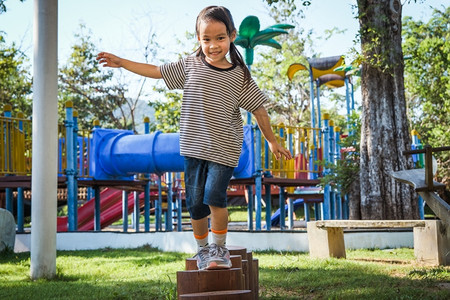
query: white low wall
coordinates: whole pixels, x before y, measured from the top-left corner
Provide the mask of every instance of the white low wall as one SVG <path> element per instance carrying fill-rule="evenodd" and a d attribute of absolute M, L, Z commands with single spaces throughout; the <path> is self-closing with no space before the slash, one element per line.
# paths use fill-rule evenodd
<path fill-rule="evenodd" d="M 196 253 L 196 247 L 192 232 L 161 232 L 139 233 L 128 233 L 106 231 L 102 232 L 71 232 L 57 233 L 57 250 L 87 250 L 107 248 L 135 248 L 143 246 L 147 244 L 163 251 L 169 251 L 191 253 Z M 308 241 L 306 231 L 302 232 L 228 232 L 227 245 L 236 245 L 245 247 L 250 250 L 262 250 L 293 251 L 308 252 Z M 413 231 L 387 231 L 385 232 L 349 232 L 344 234 L 346 249 L 381 248 L 379 249 L 406 247 L 413 247 Z M 15 252 L 26 252 L 30 251 L 31 239 L 31 234 L 27 233 L 23 234 L 17 234 L 14 249 Z"/>

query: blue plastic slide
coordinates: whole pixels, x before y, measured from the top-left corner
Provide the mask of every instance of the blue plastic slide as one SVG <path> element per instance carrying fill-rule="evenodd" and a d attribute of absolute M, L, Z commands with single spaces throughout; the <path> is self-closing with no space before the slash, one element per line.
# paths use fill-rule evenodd
<path fill-rule="evenodd" d="M 104 129 L 98 128 L 94 130 L 90 151 L 90 175 L 96 180 L 132 180 L 134 175 L 140 173 L 151 173 L 162 174 L 166 172 L 182 172 L 184 169 L 184 158 L 180 155 L 179 142 L 179 133 L 167 133 L 155 132 L 150 134 L 136 135 L 131 131 L 126 130 Z M 236 178 L 251 178 L 254 172 L 253 136 L 251 126 L 244 126 L 244 141 L 242 149 L 241 157 L 233 175 Z"/>
<path fill-rule="evenodd" d="M 271 226 L 279 226 L 280 222 L 280 209 L 278 209 L 271 217 Z M 298 199 L 293 202 L 293 207 L 294 211 L 304 203 L 304 199 Z M 285 208 L 285 214 L 284 219 L 287 215 L 288 211 L 288 206 L 286 203 Z"/>

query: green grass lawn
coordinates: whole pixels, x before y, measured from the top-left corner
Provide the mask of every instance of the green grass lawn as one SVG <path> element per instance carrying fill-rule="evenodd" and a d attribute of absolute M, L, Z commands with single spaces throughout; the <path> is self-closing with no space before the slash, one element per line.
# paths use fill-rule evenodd
<path fill-rule="evenodd" d="M 450 267 L 423 267 L 414 265 L 413 249 L 396 249 L 392 250 L 363 250 L 347 251 L 348 259 L 310 259 L 307 253 L 279 252 L 255 252 L 254 257 L 259 259 L 260 271 L 260 299 L 446 299 L 450 299 Z M 192 254 L 163 252 L 147 247 L 136 249 L 107 249 L 91 251 L 57 251 L 57 277 L 52 280 L 39 280 L 34 282 L 30 280 L 30 253 L 0 253 L 0 299 L 176 299 L 176 272 L 184 268 L 184 260 Z"/>

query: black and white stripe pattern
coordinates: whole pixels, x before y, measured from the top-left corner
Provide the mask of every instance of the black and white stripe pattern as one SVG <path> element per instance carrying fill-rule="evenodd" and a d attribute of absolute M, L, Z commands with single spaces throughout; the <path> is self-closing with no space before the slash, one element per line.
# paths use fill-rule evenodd
<path fill-rule="evenodd" d="M 233 167 L 237 166 L 241 150 L 243 138 L 242 119 L 239 107 L 251 112 L 261 106 L 267 99 L 251 78 L 249 84 L 244 84 L 244 74 L 242 68 L 238 66 L 234 66 L 227 69 L 220 69 L 210 65 L 200 57 L 190 56 L 176 62 L 162 65 L 160 69 L 164 80 L 169 89 L 184 89 L 181 114 L 180 129 L 180 155 L 211 161 Z"/>

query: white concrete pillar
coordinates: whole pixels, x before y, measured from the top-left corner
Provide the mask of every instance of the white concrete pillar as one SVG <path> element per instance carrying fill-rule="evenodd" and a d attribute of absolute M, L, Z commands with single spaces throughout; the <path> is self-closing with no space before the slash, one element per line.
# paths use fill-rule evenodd
<path fill-rule="evenodd" d="M 31 236 L 31 279 L 50 278 L 56 276 L 56 226 L 57 204 L 57 164 L 58 158 L 57 141 L 57 26 L 58 0 L 34 0 L 34 43 L 33 74 L 33 113 L 32 122 L 33 126 L 32 149 L 33 153 L 32 166 L 32 213 Z"/>

